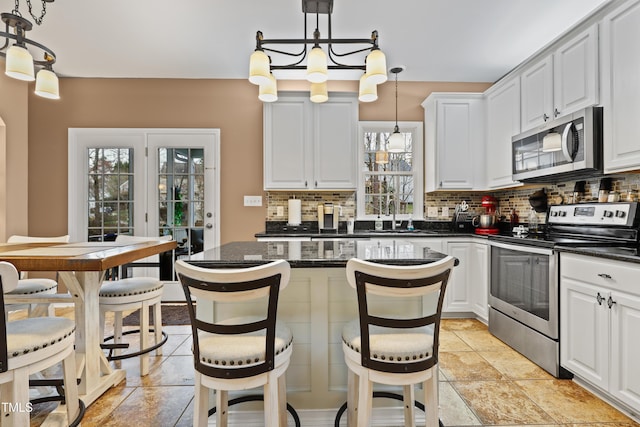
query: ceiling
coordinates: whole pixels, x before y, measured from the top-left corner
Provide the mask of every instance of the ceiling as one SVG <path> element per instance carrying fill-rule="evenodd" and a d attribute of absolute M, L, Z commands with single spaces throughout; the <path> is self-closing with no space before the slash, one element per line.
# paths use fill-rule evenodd
<path fill-rule="evenodd" d="M 57 61 L 54 70 L 61 76 L 73 77 L 222 79 L 247 77 L 249 56 L 255 47 L 256 30 L 261 30 L 266 38 L 302 38 L 304 17 L 300 0 L 105 0 L 60 0 L 47 4 L 47 13 L 41 26 L 35 25 L 28 37 L 56 51 Z M 406 69 L 399 80 L 414 81 L 446 81 L 491 82 L 495 81 L 608 0 L 399 0 L 395 2 L 379 0 L 334 0 L 332 19 L 333 38 L 368 38 L 373 30 L 378 30 L 380 47 L 387 57 L 387 66 L 405 65 Z M 362 74 L 358 72 L 329 74 L 332 79 L 355 80 Z M 288 71 L 274 72 L 278 79 L 299 78 L 299 73 Z M 2 12 L 9 12 L 13 5 L 12 1 L 2 0 Z M 27 5 L 24 0 L 20 5 L 21 14 L 30 19 Z M 42 3 L 32 0 L 34 13 L 39 14 Z M 324 37 L 328 35 L 321 15 L 320 33 Z M 309 32 L 315 27 L 315 17 L 309 20 Z"/>

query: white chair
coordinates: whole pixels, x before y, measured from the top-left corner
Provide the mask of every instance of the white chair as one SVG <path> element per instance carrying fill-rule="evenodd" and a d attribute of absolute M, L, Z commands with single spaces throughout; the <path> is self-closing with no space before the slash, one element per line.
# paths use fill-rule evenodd
<path fill-rule="evenodd" d="M 415 426 L 414 404 L 415 400 L 414 385 L 422 383 L 424 392 L 424 403 L 427 427 L 437 427 L 439 423 L 438 412 L 438 355 L 439 333 L 442 305 L 449 275 L 456 262 L 455 258 L 448 256 L 439 261 L 427 264 L 411 266 L 386 265 L 355 259 L 348 260 L 346 272 L 349 284 L 356 289 L 358 298 L 359 318 L 345 325 L 342 333 L 343 349 L 348 370 L 348 386 L 347 409 L 349 426 L 370 427 L 372 409 L 373 383 L 403 387 L 405 426 Z M 402 312 L 402 305 L 393 315 L 372 313 L 368 300 L 371 295 L 378 295 L 389 300 L 387 307 L 393 307 L 391 301 L 395 298 L 423 298 L 423 313 L 416 317 Z"/>
<path fill-rule="evenodd" d="M 83 408 L 78 399 L 77 379 L 74 347 L 75 333 L 75 322 L 66 318 L 54 317 L 30 318 L 8 322 L 3 314 L 0 319 L 0 401 L 8 403 L 2 405 L 1 426 L 28 426 L 30 422 L 29 417 L 29 375 L 36 373 L 62 362 L 63 371 L 64 397 L 68 423 L 77 423 L 82 416 Z M 12 264 L 0 261 L 0 279 L 1 295 L 14 289 L 18 284 L 18 272 Z"/>
<path fill-rule="evenodd" d="M 40 296 L 56 294 L 58 284 L 56 280 L 44 278 L 28 278 L 24 272 L 21 272 L 17 288 L 7 294 L 8 303 L 6 308 L 11 311 L 20 309 L 27 308 L 29 317 L 35 317 L 43 315 L 55 316 L 54 307 L 51 303 L 45 302 L 42 303 L 38 302 Z M 37 237 L 17 235 L 13 235 L 8 238 L 7 243 L 68 243 L 70 239 L 69 235 L 50 237 Z M 11 298 L 16 298 L 32 300 L 34 302 L 27 304 L 10 304 Z"/>
<path fill-rule="evenodd" d="M 287 286 L 290 275 L 290 266 L 286 261 L 280 260 L 253 267 L 241 268 L 201 268 L 179 260 L 175 263 L 176 272 L 184 290 L 191 319 L 195 375 L 194 426 L 203 427 L 208 423 L 209 389 L 216 390 L 216 427 L 226 427 L 228 415 L 228 391 L 249 389 L 264 386 L 264 414 L 266 427 L 282 427 L 287 425 L 287 408 L 292 409 L 286 402 L 285 372 L 290 363 L 293 336 L 289 328 L 284 324 L 276 320 L 278 293 Z M 194 303 L 194 296 L 199 302 L 233 303 L 248 301 L 256 308 L 268 298 L 267 307 L 262 307 L 266 316 L 234 318 L 218 321 L 197 318 Z M 299 421 L 294 411 L 294 418 L 299 426 Z"/>
<path fill-rule="evenodd" d="M 153 277 L 130 277 L 117 280 L 103 282 L 99 292 L 99 301 L 101 334 L 104 338 L 106 312 L 114 312 L 114 334 L 110 337 L 105 337 L 105 341 L 113 340 L 113 344 L 103 344 L 103 348 L 111 349 L 107 360 L 119 360 L 140 356 L 140 376 L 146 376 L 149 371 L 149 353 L 155 350 L 156 357 L 162 355 L 162 345 L 167 341 L 167 334 L 162 331 L 161 304 L 163 289 L 163 282 Z M 134 330 L 123 332 L 123 311 L 139 309 L 139 330 Z M 123 343 L 123 336 L 134 333 L 140 333 L 139 351 L 122 354 L 120 350 L 129 346 Z M 159 238 L 119 235 L 115 238 L 117 243 L 136 243 L 149 241 L 170 239 L 170 236 Z M 150 341 L 149 311 L 150 306 L 153 310 L 153 329 L 155 340 L 153 345 Z"/>

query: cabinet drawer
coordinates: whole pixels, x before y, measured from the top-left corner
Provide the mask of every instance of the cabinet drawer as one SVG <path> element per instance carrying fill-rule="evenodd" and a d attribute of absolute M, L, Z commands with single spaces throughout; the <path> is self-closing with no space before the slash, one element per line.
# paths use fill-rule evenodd
<path fill-rule="evenodd" d="M 596 257 L 566 253 L 560 253 L 560 273 L 562 278 L 570 278 L 583 283 L 589 283 L 606 287 L 611 289 L 632 293 L 630 294 L 640 295 L 640 284 L 637 279 L 640 273 L 640 264 L 637 264 L 613 260 L 604 260 Z"/>

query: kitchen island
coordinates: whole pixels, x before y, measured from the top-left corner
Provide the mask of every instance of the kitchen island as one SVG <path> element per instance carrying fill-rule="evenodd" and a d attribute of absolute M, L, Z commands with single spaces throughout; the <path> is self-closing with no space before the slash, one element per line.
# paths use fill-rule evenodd
<path fill-rule="evenodd" d="M 347 261 L 354 257 L 372 261 L 400 265 L 422 264 L 439 260 L 447 256 L 429 248 L 429 241 L 419 242 L 392 239 L 370 240 L 347 239 L 332 241 L 233 242 L 192 256 L 186 261 L 196 265 L 213 268 L 234 266 L 241 267 L 282 259 L 288 260 L 292 267 L 291 279 L 288 286 L 281 293 L 279 300 L 278 318 L 286 322 L 294 334 L 293 356 L 286 375 L 288 400 L 297 410 L 304 424 L 317 425 L 333 425 L 333 418 L 338 408 L 346 401 L 347 379 L 347 369 L 344 360 L 341 341 L 341 333 L 343 325 L 358 316 L 356 293 L 347 283 L 345 269 Z M 408 299 L 389 307 L 388 300 L 372 299 L 370 306 L 379 313 L 398 311 L 398 307 L 407 314 L 422 314 L 424 307 L 433 303 L 433 298 L 420 300 Z M 199 315 L 211 316 L 217 320 L 239 315 L 254 314 L 255 307 L 248 303 L 244 306 L 217 304 L 211 307 L 198 306 Z M 395 408 L 378 408 L 377 411 L 403 411 Z M 393 419 L 393 413 L 385 414 L 386 419 Z"/>

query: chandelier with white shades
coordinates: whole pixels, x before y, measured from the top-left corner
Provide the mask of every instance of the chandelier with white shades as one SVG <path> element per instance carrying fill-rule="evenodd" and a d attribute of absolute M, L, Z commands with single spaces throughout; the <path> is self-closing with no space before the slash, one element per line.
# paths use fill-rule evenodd
<path fill-rule="evenodd" d="M 330 70 L 361 70 L 365 73 L 360 77 L 359 90 L 359 101 L 370 102 L 377 100 L 377 85 L 387 80 L 386 59 L 384 53 L 378 48 L 378 32 L 373 30 L 370 38 L 360 39 L 332 38 L 331 16 L 333 9 L 333 0 L 302 0 L 302 10 L 304 14 L 304 39 L 265 39 L 261 30 L 256 33 L 256 48 L 250 58 L 249 82 L 259 85 L 259 99 L 265 102 L 273 102 L 277 100 L 277 82 L 271 71 L 276 70 L 306 70 L 306 78 L 310 83 L 310 100 L 317 103 L 328 101 L 327 82 Z M 363 63 L 357 64 L 343 64 L 343 58 L 369 51 Z M 316 14 L 316 27 L 311 39 L 307 34 L 307 14 Z M 322 38 L 318 28 L 321 14 L 327 14 L 327 38 Z M 282 56 L 292 58 L 292 62 L 284 64 L 273 64 L 268 52 Z M 300 45 L 300 50 L 296 52 L 285 51 L 284 48 L 267 47 L 268 46 Z M 347 51 L 340 51 L 340 46 L 351 45 L 357 46 Z"/>
<path fill-rule="evenodd" d="M 1 13 L 1 19 L 6 25 L 5 31 L 0 31 L 0 40 L 4 37 L 4 45 L 0 47 L 0 56 L 5 58 L 5 74 L 16 79 L 26 81 L 35 81 L 35 95 L 51 99 L 60 99 L 58 78 L 53 71 L 53 65 L 56 61 L 56 56 L 54 52 L 39 42 L 27 38 L 27 32 L 32 30 L 33 26 L 31 22 L 23 17 L 19 11 L 19 0 L 15 0 L 14 10 L 9 13 Z M 36 23 L 40 25 L 46 13 L 46 4 L 55 0 L 42 0 L 42 8 L 39 16 L 34 15 L 31 0 L 27 0 L 29 12 Z M 39 59 L 34 59 L 30 50 L 39 53 Z M 36 76 L 35 69 L 39 69 Z"/>

